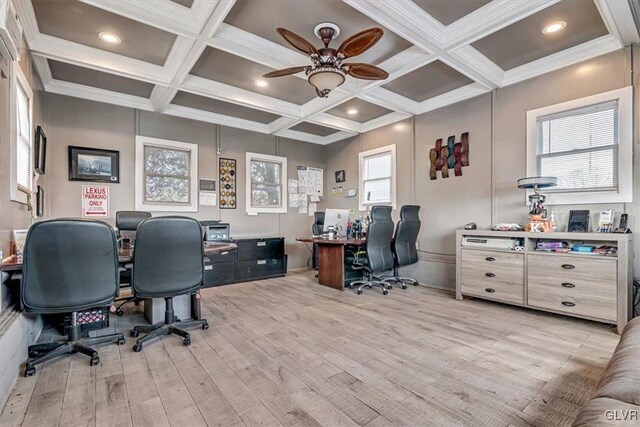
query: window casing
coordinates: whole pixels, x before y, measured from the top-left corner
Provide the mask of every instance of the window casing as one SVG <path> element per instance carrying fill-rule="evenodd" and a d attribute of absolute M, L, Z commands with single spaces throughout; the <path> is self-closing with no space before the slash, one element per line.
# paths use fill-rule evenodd
<path fill-rule="evenodd" d="M 395 210 L 396 204 L 396 145 L 390 145 L 381 148 L 367 151 L 359 154 L 359 190 L 360 210 L 364 210 L 374 205 L 387 205 L 392 206 Z"/>
<path fill-rule="evenodd" d="M 527 176 L 554 176 L 558 178 L 558 187 L 545 189 L 544 193 L 547 197 L 547 204 L 578 204 L 628 202 L 632 201 L 632 92 L 630 87 L 608 92 L 527 112 Z"/>
<path fill-rule="evenodd" d="M 196 212 L 198 208 L 197 190 L 198 172 L 198 146 L 194 144 L 137 136 L 136 141 L 136 209 L 155 211 L 177 211 Z"/>
<path fill-rule="evenodd" d="M 28 195 L 32 193 L 33 171 L 33 94 L 25 75 L 18 64 L 12 63 L 10 67 L 11 80 L 10 93 L 10 129 L 11 141 L 10 145 L 11 157 L 11 165 L 10 194 L 11 200 L 26 204 Z"/>
<path fill-rule="evenodd" d="M 283 157 L 266 155 L 248 152 L 246 155 L 246 210 L 248 214 L 267 213 L 287 213 L 287 197 L 286 193 L 287 173 L 287 159 Z"/>

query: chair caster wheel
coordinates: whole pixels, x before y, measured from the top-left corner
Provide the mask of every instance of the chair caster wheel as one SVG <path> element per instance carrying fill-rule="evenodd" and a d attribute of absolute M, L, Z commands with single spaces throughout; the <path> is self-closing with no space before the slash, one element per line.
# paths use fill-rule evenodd
<path fill-rule="evenodd" d="M 132 330 L 131 333 L 131 337 L 135 338 L 139 336 L 139 332 L 135 330 Z"/>
<path fill-rule="evenodd" d="M 24 374 L 25 377 L 29 377 L 35 375 L 36 371 L 36 368 L 34 367 L 30 367 L 25 369 Z"/>
<path fill-rule="evenodd" d="M 188 338 L 184 338 L 183 341 L 183 345 L 188 346 L 191 344 L 191 340 L 190 337 Z"/>
<path fill-rule="evenodd" d="M 117 309 L 116 311 L 116 315 L 120 317 L 124 315 L 124 311 L 121 309 Z"/>
<path fill-rule="evenodd" d="M 100 362 L 100 358 L 96 356 L 90 359 L 90 364 L 91 366 L 95 366 L 99 364 Z"/>
<path fill-rule="evenodd" d="M 383 290 L 383 295 L 387 295 L 388 293 L 388 291 L 387 290 Z"/>
<path fill-rule="evenodd" d="M 362 290 L 357 290 L 357 294 L 360 295 L 363 293 Z"/>
<path fill-rule="evenodd" d="M 136 352 L 140 352 L 142 349 L 142 344 L 135 344 L 133 347 L 133 351 Z"/>
<path fill-rule="evenodd" d="M 417 286 L 420 284 L 417 282 L 416 282 L 412 285 Z"/>
<path fill-rule="evenodd" d="M 407 288 L 406 284 L 405 286 L 404 284 L 402 287 L 403 290 L 406 290 Z"/>
<path fill-rule="evenodd" d="M 121 345 L 125 344 L 125 339 L 123 336 L 122 338 L 118 338 L 117 343 L 119 345 Z"/>
<path fill-rule="evenodd" d="M 390 284 L 387 285 L 388 289 L 393 289 L 392 285 Z"/>
<path fill-rule="evenodd" d="M 209 325 L 208 323 L 204 323 L 202 326 L 203 331 L 204 330 L 208 330 L 209 329 Z"/>

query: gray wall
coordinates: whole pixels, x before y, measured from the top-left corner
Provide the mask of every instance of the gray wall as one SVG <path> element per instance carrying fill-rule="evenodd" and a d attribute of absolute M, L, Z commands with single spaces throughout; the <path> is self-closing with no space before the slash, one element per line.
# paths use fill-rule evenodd
<path fill-rule="evenodd" d="M 68 181 L 68 145 L 120 150 L 120 184 L 110 184 L 111 206 L 111 217 L 106 221 L 114 224 L 116 211 L 134 209 L 134 166 L 135 134 L 140 135 L 199 144 L 199 177 L 218 179 L 216 147 L 221 147 L 221 157 L 237 159 L 237 184 L 238 188 L 237 209 L 221 209 L 217 207 L 201 207 L 198 212 L 187 214 L 201 220 L 219 219 L 230 223 L 233 237 L 256 236 L 285 236 L 290 269 L 306 267 L 310 251 L 302 244 L 295 242 L 296 237 L 309 235 L 313 220 L 311 216 L 298 214 L 296 209 L 286 214 L 263 214 L 249 217 L 245 211 L 245 155 L 248 151 L 288 157 L 288 177 L 295 178 L 297 166 L 324 167 L 323 146 L 278 138 L 273 136 L 143 111 L 64 96 L 50 94 L 47 99 L 48 118 L 49 166 L 47 173 L 49 188 L 47 195 L 49 207 L 47 217 L 76 217 L 81 215 L 81 190 L 83 182 Z M 160 212 L 153 215 L 168 215 L 170 212 Z"/>
<path fill-rule="evenodd" d="M 325 184 L 328 189 L 336 185 L 332 174 L 337 170 L 345 168 L 347 177 L 346 187 L 358 187 L 358 153 L 376 147 L 395 143 L 397 147 L 398 189 L 398 206 L 411 202 L 421 205 L 422 229 L 418 241 L 421 261 L 407 271 L 422 282 L 438 287 L 453 289 L 455 264 L 455 230 L 473 220 L 480 227 L 488 227 L 498 222 L 527 222 L 527 211 L 524 192 L 516 187 L 516 180 L 526 175 L 525 157 L 526 147 L 526 111 L 631 85 L 633 81 L 631 71 L 631 47 L 615 52 L 465 101 L 409 119 L 404 131 L 393 125 L 372 131 L 354 139 L 325 146 L 327 161 Z M 463 168 L 463 176 L 444 179 L 430 180 L 428 152 L 434 145 L 436 139 L 456 135 L 457 139 L 465 131 L 470 132 L 470 166 Z M 635 204 L 624 204 L 576 206 L 547 206 L 557 214 L 560 228 L 565 227 L 569 209 L 591 209 L 593 223 L 601 209 L 615 209 L 617 214 L 624 212 L 630 213 L 633 229 L 640 229 L 640 220 L 632 213 L 640 201 L 639 183 L 635 182 Z M 341 196 L 327 196 L 327 208 L 357 208 L 357 198 L 347 199 Z M 639 64 L 640 56 L 635 52 L 635 61 Z M 636 269 L 640 269 L 640 261 L 636 261 Z M 637 102 L 638 89 L 634 94 Z"/>

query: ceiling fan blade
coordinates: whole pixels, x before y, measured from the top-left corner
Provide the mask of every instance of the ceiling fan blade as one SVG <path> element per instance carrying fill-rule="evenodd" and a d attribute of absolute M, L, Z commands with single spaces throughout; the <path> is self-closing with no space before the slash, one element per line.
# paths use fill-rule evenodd
<path fill-rule="evenodd" d="M 263 75 L 264 78 L 268 78 L 284 76 L 295 74 L 299 72 L 303 71 L 308 67 L 306 66 L 301 66 L 297 67 L 293 67 L 280 70 L 273 71 L 269 73 Z"/>
<path fill-rule="evenodd" d="M 370 64 L 360 63 L 352 63 L 350 64 L 343 64 L 344 68 L 346 68 L 347 73 L 351 76 L 359 79 L 370 80 L 381 80 L 385 79 L 389 76 L 387 72 L 380 68 Z"/>
<path fill-rule="evenodd" d="M 343 42 L 337 50 L 337 54 L 342 54 L 346 58 L 356 56 L 361 54 L 376 44 L 379 39 L 383 36 L 384 32 L 381 28 L 372 28 L 358 33 L 350 37 Z"/>
<path fill-rule="evenodd" d="M 309 42 L 300 36 L 286 29 L 282 28 L 278 28 L 277 31 L 284 39 L 294 47 L 299 50 L 308 55 L 319 55 L 318 50 Z"/>

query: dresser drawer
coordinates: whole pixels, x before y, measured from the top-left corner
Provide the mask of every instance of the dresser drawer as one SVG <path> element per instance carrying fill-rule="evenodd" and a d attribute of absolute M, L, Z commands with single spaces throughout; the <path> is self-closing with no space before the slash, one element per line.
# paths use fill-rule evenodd
<path fill-rule="evenodd" d="M 613 259 L 554 256 L 554 254 L 530 254 L 528 258 L 528 291 L 527 304 L 533 307 L 544 308 L 575 315 L 586 316 L 611 321 L 615 321 L 617 317 L 617 260 Z"/>
<path fill-rule="evenodd" d="M 461 284 L 462 293 L 489 299 L 520 304 L 524 304 L 524 255 L 519 253 L 509 253 L 464 249 L 462 251 Z"/>
<path fill-rule="evenodd" d="M 284 252 L 284 238 L 267 238 L 263 239 L 255 239 L 237 240 L 237 255 L 239 261 L 250 260 L 274 258 L 279 258 L 283 256 Z"/>

